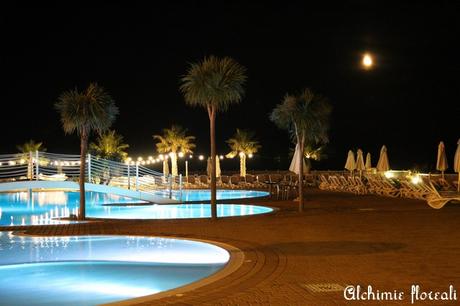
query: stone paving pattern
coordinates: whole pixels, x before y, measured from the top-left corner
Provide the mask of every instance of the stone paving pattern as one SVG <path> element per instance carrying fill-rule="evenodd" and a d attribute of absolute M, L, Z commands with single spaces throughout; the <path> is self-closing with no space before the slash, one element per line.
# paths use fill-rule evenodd
<path fill-rule="evenodd" d="M 76 224 L 27 227 L 27 233 L 38 235 L 123 234 L 142 235 L 155 235 L 204 239 L 229 243 L 245 252 L 245 262 L 237 271 L 213 283 L 185 293 L 181 296 L 173 296 L 147 302 L 137 305 L 365 305 L 410 305 L 409 291 L 411 284 L 420 284 L 424 290 L 443 291 L 451 285 L 460 290 L 460 205 L 452 204 L 440 210 L 431 209 L 424 201 L 381 197 L 369 195 L 359 196 L 343 193 L 333 193 L 310 189 L 308 193 L 304 213 L 297 212 L 297 203 L 292 201 L 281 201 L 262 199 L 245 201 L 251 203 L 278 207 L 279 211 L 272 214 L 244 217 L 223 218 L 216 221 L 194 219 L 184 220 L 110 221 Z M 348 284 L 367 286 L 371 285 L 381 291 L 405 291 L 406 298 L 403 302 L 345 301 L 342 292 L 311 292 L 304 284 L 335 283 L 344 286 Z M 450 302 L 420 301 L 413 305 L 458 305 L 460 301 Z"/>

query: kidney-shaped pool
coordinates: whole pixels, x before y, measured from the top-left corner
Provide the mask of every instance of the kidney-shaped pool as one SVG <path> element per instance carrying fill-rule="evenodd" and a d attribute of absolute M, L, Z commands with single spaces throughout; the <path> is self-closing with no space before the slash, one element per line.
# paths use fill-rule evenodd
<path fill-rule="evenodd" d="M 158 293 L 188 284 L 209 276 L 224 267 L 229 259 L 229 253 L 224 249 L 208 243 L 187 240 L 152 237 L 112 236 L 34 237 L 15 235 L 11 232 L 0 232 L 0 289 L 0 300 L 2 305 L 93 305 L 111 302 Z"/>

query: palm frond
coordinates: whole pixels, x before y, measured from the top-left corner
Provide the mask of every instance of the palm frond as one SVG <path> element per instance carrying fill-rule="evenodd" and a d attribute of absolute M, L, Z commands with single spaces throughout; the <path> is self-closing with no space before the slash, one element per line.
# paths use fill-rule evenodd
<path fill-rule="evenodd" d="M 29 140 L 21 145 L 17 145 L 16 147 L 21 153 L 25 153 L 39 151 L 46 151 L 46 148 L 44 147 L 42 142 L 36 142 L 33 140 Z"/>
<path fill-rule="evenodd" d="M 323 96 L 312 91 L 309 87 L 296 95 L 286 95 L 282 103 L 277 105 L 270 115 L 270 118 L 277 126 L 290 132 L 292 138 L 294 139 L 298 136 L 302 137 L 308 143 L 328 143 L 329 118 L 332 108 L 328 100 Z"/>
<path fill-rule="evenodd" d="M 192 106 L 196 106 L 205 107 L 212 106 L 218 111 L 226 111 L 231 104 L 240 102 L 244 95 L 244 88 L 243 86 L 246 81 L 246 68 L 230 57 L 219 58 L 214 56 L 204 58 L 203 62 L 197 63 L 192 63 L 187 72 L 181 79 L 180 91 L 183 93 L 186 103 Z"/>
<path fill-rule="evenodd" d="M 252 131 L 237 129 L 233 137 L 229 139 L 228 138 L 227 143 L 232 151 L 227 156 L 235 156 L 241 152 L 245 153 L 246 155 L 251 154 L 257 153 L 261 146 L 258 141 L 254 140 L 253 138 L 255 134 Z"/>
<path fill-rule="evenodd" d="M 195 144 L 193 142 L 196 138 L 193 136 L 187 135 L 187 130 L 178 125 L 172 125 L 171 128 L 167 128 L 163 129 L 163 135 L 153 135 L 153 138 L 158 141 L 156 144 L 157 151 L 160 153 L 167 153 L 172 152 L 176 153 L 178 152 L 189 153 L 193 153 L 193 149 L 195 148 Z"/>
<path fill-rule="evenodd" d="M 61 123 L 66 134 L 76 132 L 81 135 L 84 132 L 88 133 L 94 131 L 100 134 L 109 129 L 118 114 L 118 109 L 110 95 L 101 87 L 95 83 L 91 83 L 85 90 L 81 92 L 76 89 L 67 91 L 61 94 L 55 104 L 55 107 L 61 117 Z"/>
<path fill-rule="evenodd" d="M 90 151 L 97 156 L 103 158 L 113 160 L 121 161 L 125 159 L 128 155 L 125 150 L 129 148 L 128 144 L 123 143 L 123 137 L 113 130 L 102 134 L 97 138 L 97 143 L 90 143 Z"/>

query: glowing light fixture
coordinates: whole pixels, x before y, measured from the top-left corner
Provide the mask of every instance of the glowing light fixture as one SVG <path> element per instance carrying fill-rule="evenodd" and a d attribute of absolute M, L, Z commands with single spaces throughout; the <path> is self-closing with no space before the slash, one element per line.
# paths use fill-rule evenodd
<path fill-rule="evenodd" d="M 420 176 L 419 175 L 415 175 L 411 177 L 411 181 L 413 184 L 417 184 L 421 183 L 422 180 Z"/>
<path fill-rule="evenodd" d="M 253 154 L 251 153 L 249 154 L 248 155 L 249 158 L 253 158 Z"/>
<path fill-rule="evenodd" d="M 183 152 L 179 152 L 178 155 L 180 158 L 184 157 L 184 153 Z"/>
<path fill-rule="evenodd" d="M 385 173 L 384 171 L 384 176 L 387 178 L 392 178 L 396 175 L 391 171 L 386 171 Z"/>
<path fill-rule="evenodd" d="M 369 69 L 373 66 L 373 60 L 370 54 L 366 53 L 366 55 L 365 53 L 362 59 L 362 64 L 364 68 Z"/>
<path fill-rule="evenodd" d="M 200 155 L 199 158 L 199 160 L 204 160 L 204 156 L 202 155 Z"/>

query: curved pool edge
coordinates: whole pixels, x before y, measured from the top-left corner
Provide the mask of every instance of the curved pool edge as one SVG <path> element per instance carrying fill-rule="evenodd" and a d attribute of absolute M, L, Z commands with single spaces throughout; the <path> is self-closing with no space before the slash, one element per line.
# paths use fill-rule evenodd
<path fill-rule="evenodd" d="M 130 218 L 132 219 L 113 218 L 91 217 L 87 217 L 84 222 L 88 221 L 97 222 L 119 222 L 138 221 L 136 222 L 142 221 L 146 222 L 151 221 L 168 221 L 173 222 L 171 221 L 177 222 L 191 220 L 212 220 L 212 217 L 203 217 L 173 218 L 156 219 L 154 218 L 148 219 Z M 272 209 L 269 211 L 260 213 L 245 215 L 223 216 L 218 216 L 217 219 L 245 218 L 250 218 L 269 215 L 279 211 L 280 208 L 272 206 L 267 205 L 249 204 L 234 204 L 237 205 L 256 206 L 268 208 Z M 178 205 L 176 204 L 161 204 L 162 206 L 173 205 Z M 59 226 L 63 224 L 57 224 L 54 226 Z M 218 205 L 225 203 L 217 203 Z M 201 203 L 204 204 L 211 204 L 209 203 Z"/>
<path fill-rule="evenodd" d="M 245 254 L 241 249 L 227 243 L 205 239 L 182 237 L 178 236 L 156 235 L 136 235 L 130 234 L 126 235 L 108 234 L 90 234 L 88 235 L 59 235 L 59 237 L 90 236 L 105 236 L 124 237 L 128 236 L 135 237 L 165 238 L 172 239 L 194 241 L 210 244 L 221 248 L 225 250 L 229 253 L 229 259 L 223 268 L 208 276 L 197 281 L 179 287 L 153 294 L 104 304 L 100 305 L 113 306 L 117 306 L 132 305 L 152 301 L 189 292 L 220 280 L 233 273 L 239 269 L 244 264 Z M 57 237 L 50 235 L 40 235 L 30 234 L 25 230 L 14 230 L 16 231 L 11 231 L 13 235 L 19 236 L 36 237 Z"/>
<path fill-rule="evenodd" d="M 56 224 L 48 224 L 26 225 L 22 225 L 6 226 L 0 225 L 0 232 L 10 231 L 15 232 L 23 232 L 29 229 L 44 227 L 63 227 L 71 225 L 80 224 L 88 224 L 102 222 L 123 222 L 140 221 L 145 222 L 154 221 L 158 221 L 177 222 L 195 220 L 212 220 L 212 217 L 200 218 L 182 218 L 160 219 L 131 219 L 109 218 L 92 217 L 88 217 L 84 220 L 72 220 L 65 218 L 61 218 L 61 220 L 66 221 L 73 221 L 68 223 Z M 273 214 L 282 210 L 278 207 L 269 205 L 247 204 L 240 204 L 243 205 L 249 205 L 266 207 L 271 209 L 271 211 L 250 215 L 241 215 L 231 216 L 217 217 L 220 219 L 245 218 L 250 218 L 266 216 Z M 62 236 L 76 236 L 74 235 L 59 235 Z M 175 205 L 173 204 L 160 204 L 163 205 Z M 119 236 L 114 234 L 106 234 L 110 235 Z"/>
<path fill-rule="evenodd" d="M 211 244 L 224 249 L 229 253 L 230 257 L 228 261 L 222 269 L 204 278 L 186 285 L 169 290 L 150 295 L 104 304 L 100 304 L 107 306 L 122 306 L 135 305 L 140 303 L 144 303 L 172 296 L 182 295 L 220 280 L 236 271 L 243 265 L 245 256 L 243 251 L 236 247 L 226 243 L 204 239 L 179 237 L 175 236 L 145 236 L 148 237 L 158 237 L 183 240 L 189 240 Z M 118 234 L 113 236 L 119 236 Z"/>

